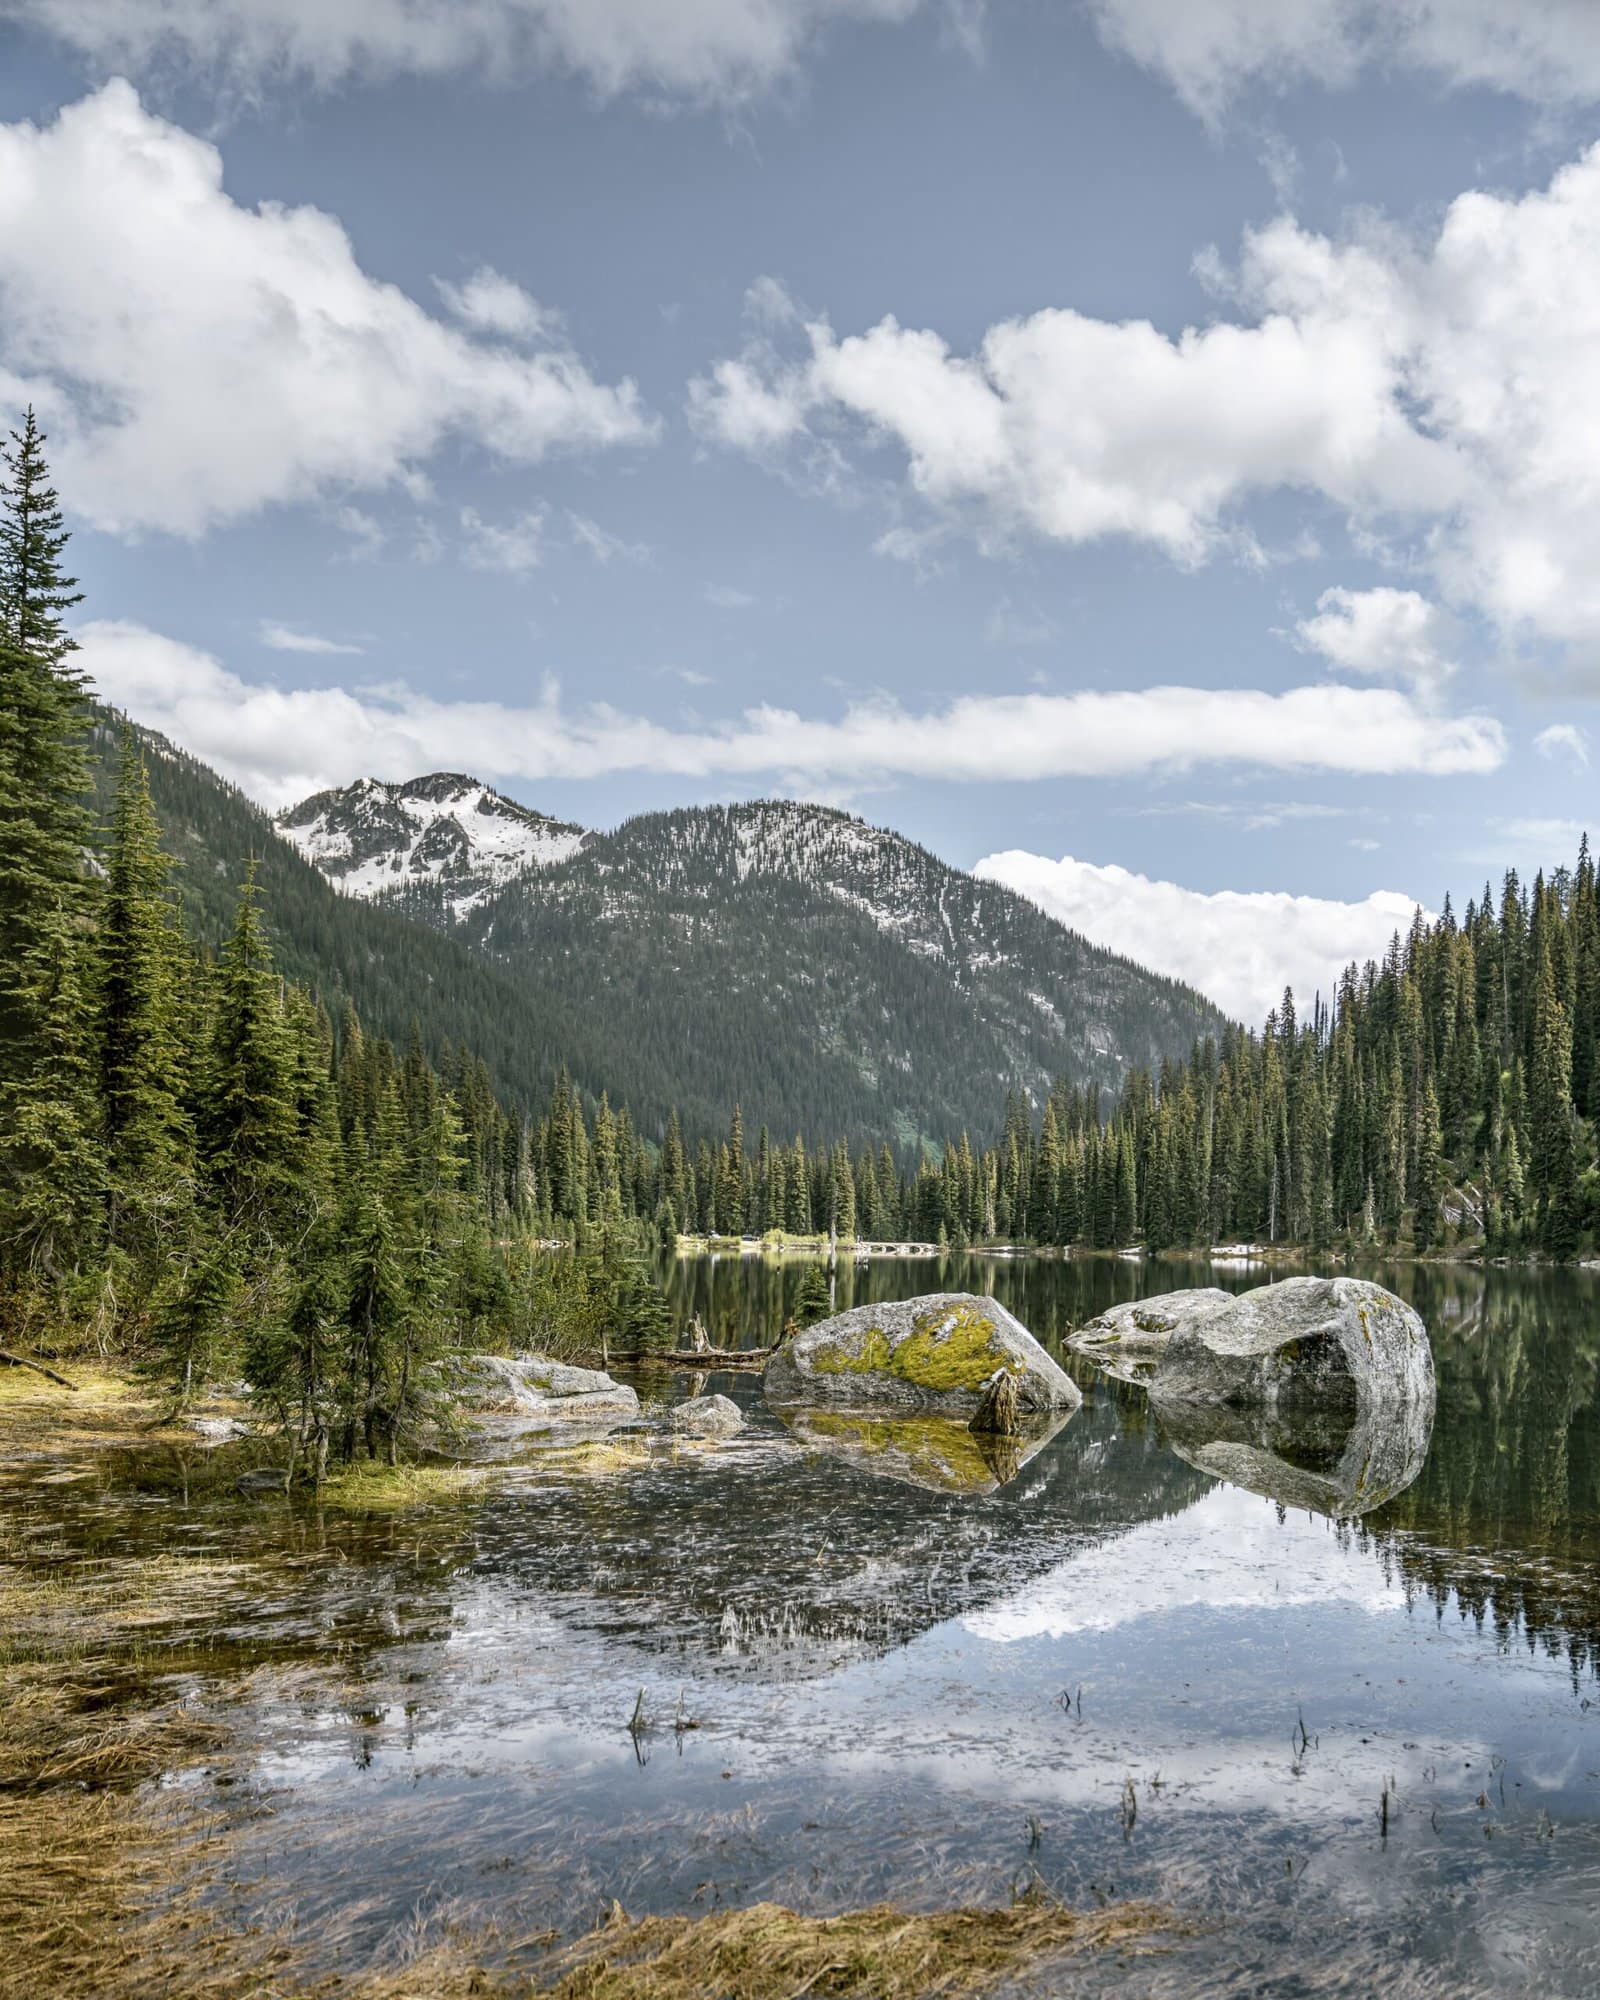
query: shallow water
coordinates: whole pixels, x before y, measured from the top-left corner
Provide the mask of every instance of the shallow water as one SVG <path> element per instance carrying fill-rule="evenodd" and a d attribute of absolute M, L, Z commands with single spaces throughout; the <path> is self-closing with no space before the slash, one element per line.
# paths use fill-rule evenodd
<path fill-rule="evenodd" d="M 291 1908 L 329 1961 L 393 1953 L 416 1928 L 493 1913 L 507 1945 L 547 1927 L 582 1928 L 615 1896 L 632 1912 L 699 1910 L 771 1895 L 806 1909 L 1002 1900 L 1036 1880 L 1075 1903 L 1134 1894 L 1167 1898 L 1201 1921 L 1197 1936 L 1149 1960 L 1079 1964 L 1033 1991 L 1135 1994 L 1595 1994 L 1600 1974 L 1600 1291 L 1592 1276 L 1371 1267 L 1428 1320 L 1441 1390 L 1425 1461 L 1409 1488 L 1356 1520 L 1337 1521 L 1272 1496 L 1304 1492 L 1263 1453 L 1247 1461 L 1262 1493 L 1212 1477 L 1195 1462 L 1205 1440 L 1166 1441 L 1139 1391 L 1073 1361 L 1085 1406 L 1021 1468 L 979 1466 L 963 1491 L 892 1477 L 860 1440 L 796 1436 L 762 1404 L 756 1377 L 710 1377 L 751 1416 L 743 1438 L 596 1479 L 534 1455 L 486 1495 L 410 1517 L 363 1520 L 232 1495 L 235 1454 L 153 1450 L 105 1457 L 92 1478 L 51 1485 L 61 1467 L 22 1468 L 3 1505 L 29 1531 L 77 1550 L 195 1551 L 245 1564 L 237 1600 L 212 1636 L 234 1663 L 276 1663 L 236 1705 L 249 1769 L 217 1797 L 244 1829 L 235 1908 L 277 1918 Z M 1203 1281 L 1243 1288 L 1266 1274 L 1238 1267 L 949 1258 L 842 1270 L 838 1306 L 940 1288 L 991 1290 L 1047 1341 L 1116 1299 Z M 769 1338 L 799 1273 L 738 1259 L 681 1266 L 671 1280 L 679 1314 L 700 1310 L 719 1344 Z M 338 1664 L 338 1697 L 297 1666 Z M 653 1727 L 635 1739 L 627 1727 L 641 1689 Z"/>

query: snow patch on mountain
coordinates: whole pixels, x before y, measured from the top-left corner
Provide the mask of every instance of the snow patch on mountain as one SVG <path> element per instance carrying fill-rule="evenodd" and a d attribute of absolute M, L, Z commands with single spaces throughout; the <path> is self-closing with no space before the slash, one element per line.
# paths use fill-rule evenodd
<path fill-rule="evenodd" d="M 370 900 L 414 886 L 437 883 L 453 915 L 462 916 L 494 891 L 527 872 L 554 867 L 580 852 L 592 837 L 583 829 L 524 807 L 474 778 L 454 773 L 437 773 L 397 784 L 366 778 L 342 789 L 319 793 L 278 815 L 275 826 L 303 855 L 346 894 Z"/>

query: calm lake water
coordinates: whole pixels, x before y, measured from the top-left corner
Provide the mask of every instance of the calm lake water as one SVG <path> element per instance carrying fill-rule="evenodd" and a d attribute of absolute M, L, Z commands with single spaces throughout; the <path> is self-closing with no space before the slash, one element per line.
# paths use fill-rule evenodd
<path fill-rule="evenodd" d="M 395 1950 L 414 1928 L 492 1911 L 508 1944 L 546 1927 L 585 1928 L 614 1896 L 634 1915 L 778 1898 L 806 1909 L 1002 1900 L 1036 1880 L 1076 1905 L 1133 1894 L 1170 1900 L 1201 1921 L 1195 1937 L 1135 1965 L 1085 1963 L 1031 1991 L 1128 1995 L 1573 1995 L 1600 1993 L 1600 1289 L 1591 1275 L 1374 1267 L 1429 1323 L 1441 1386 L 1431 1441 L 1413 1483 L 1361 1518 L 1337 1520 L 1305 1506 L 1305 1472 L 1333 1473 L 1338 1447 L 1227 1457 L 1243 1484 L 1216 1477 L 1214 1439 L 1164 1436 L 1140 1392 L 1073 1361 L 1085 1405 L 1025 1464 L 956 1466 L 950 1491 L 929 1464 L 849 1434 L 795 1439 L 748 1376 L 711 1377 L 751 1418 L 741 1439 L 594 1479 L 533 1455 L 488 1495 L 417 1517 L 363 1520 L 232 1496 L 233 1454 L 147 1451 L 108 1459 L 92 1481 L 10 1486 L 4 1505 L 71 1549 L 198 1550 L 248 1567 L 222 1636 L 238 1660 L 276 1666 L 236 1702 L 251 1765 L 217 1800 L 245 1829 L 234 1907 L 312 1928 L 328 1955 Z M 993 1292 L 1055 1349 L 1063 1330 L 1117 1300 L 1200 1282 L 1242 1289 L 1267 1275 L 1237 1267 L 953 1258 L 842 1270 L 838 1306 L 946 1288 Z M 800 1273 L 736 1258 L 677 1267 L 673 1302 L 728 1345 L 769 1338 Z M 658 1726 L 636 1742 L 626 1727 L 640 1690 Z M 641 1393 L 680 1396 L 699 1384 L 650 1377 Z"/>

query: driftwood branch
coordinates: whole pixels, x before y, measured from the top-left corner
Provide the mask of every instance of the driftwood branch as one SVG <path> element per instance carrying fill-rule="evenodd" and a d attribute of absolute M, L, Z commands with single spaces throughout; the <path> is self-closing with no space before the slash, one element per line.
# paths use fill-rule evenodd
<path fill-rule="evenodd" d="M 55 1384 L 74 1391 L 78 1386 L 67 1377 L 38 1360 L 0 1348 L 0 1364 L 32 1370 L 44 1376 Z"/>
<path fill-rule="evenodd" d="M 762 1368 L 775 1350 L 772 1346 L 757 1349 L 731 1350 L 707 1347 L 669 1350 L 647 1348 L 610 1350 L 608 1366 L 647 1367 L 657 1366 L 681 1370 L 753 1369 Z"/>

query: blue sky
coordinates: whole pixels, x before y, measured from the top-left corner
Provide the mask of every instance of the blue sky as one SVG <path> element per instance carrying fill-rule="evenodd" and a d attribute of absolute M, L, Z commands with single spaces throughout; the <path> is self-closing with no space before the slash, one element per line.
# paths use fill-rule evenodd
<path fill-rule="evenodd" d="M 1582 0 L 1529 0 L 1510 17 L 1484 0 L 989 0 L 173 0 L 0 0 L 0 391 L 45 415 L 86 589 L 84 655 L 105 691 L 275 804 L 352 776 L 466 767 L 541 808 L 600 826 L 655 806 L 779 791 L 837 801 L 1022 886 L 1085 930 L 1204 982 L 1237 1008 L 1378 944 L 1410 898 L 1463 897 L 1499 868 L 1566 861 L 1588 809 L 1600 603 L 1600 17 Z"/>

